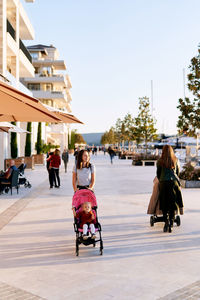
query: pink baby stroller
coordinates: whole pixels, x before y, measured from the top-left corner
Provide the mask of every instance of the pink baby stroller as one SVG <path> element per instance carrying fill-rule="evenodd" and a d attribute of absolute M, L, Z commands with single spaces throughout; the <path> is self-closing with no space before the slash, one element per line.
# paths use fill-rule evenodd
<path fill-rule="evenodd" d="M 87 246 L 92 244 L 94 248 L 95 247 L 97 242 L 100 242 L 100 255 L 103 255 L 103 243 L 101 235 L 101 226 L 99 222 L 98 223 L 97 208 L 97 203 L 95 195 L 91 190 L 85 189 L 81 189 L 83 190 L 78 190 L 74 195 L 72 201 L 72 207 L 74 207 L 77 213 L 81 208 L 81 205 L 85 202 L 90 202 L 92 206 L 92 210 L 95 211 L 96 218 L 95 227 L 95 231 L 99 233 L 99 238 L 95 239 L 95 240 L 90 238 L 90 236 L 87 240 L 83 240 L 83 231 L 80 227 L 79 219 L 75 217 L 74 220 L 74 230 L 76 234 L 76 256 L 80 255 L 79 254 L 79 245 L 81 244 L 85 244 L 83 245 Z M 89 235 L 90 229 L 88 229 L 87 235 Z"/>

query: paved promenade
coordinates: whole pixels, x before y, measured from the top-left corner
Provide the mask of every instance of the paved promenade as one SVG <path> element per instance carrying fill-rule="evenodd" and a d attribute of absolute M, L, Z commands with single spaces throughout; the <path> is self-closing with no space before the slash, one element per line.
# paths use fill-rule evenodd
<path fill-rule="evenodd" d="M 155 167 L 131 167 L 131 161 L 114 159 L 114 165 L 110 164 L 108 156 L 100 155 L 91 159 L 96 164 L 97 178 L 95 190 L 99 205 L 98 214 L 103 229 L 104 255 L 100 257 L 98 248 L 80 246 L 80 257 L 75 257 L 75 238 L 71 208 L 72 189 L 71 184 L 71 174 L 74 157 L 70 157 L 68 173 L 61 172 L 61 188 L 50 190 L 45 167 L 38 167 L 33 171 L 27 171 L 27 176 L 33 185 L 31 190 L 21 188 L 18 197 L 14 190 L 13 197 L 6 195 L 0 196 L 0 300 L 24 300 L 28 299 L 69 300 L 90 300 L 165 299 L 200 299 L 200 190 L 183 190 L 185 206 L 185 215 L 181 217 L 182 224 L 179 228 L 175 226 L 172 233 L 162 233 L 163 224 L 157 224 L 153 227 L 149 227 L 149 217 L 146 213 L 152 187 L 152 181 L 155 175 Z"/>

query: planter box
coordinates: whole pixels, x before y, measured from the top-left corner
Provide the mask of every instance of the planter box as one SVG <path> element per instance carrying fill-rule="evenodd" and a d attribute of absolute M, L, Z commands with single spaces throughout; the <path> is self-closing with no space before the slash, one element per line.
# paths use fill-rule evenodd
<path fill-rule="evenodd" d="M 5 159 L 4 162 L 4 168 L 5 170 L 10 166 L 10 162 L 12 159 L 15 163 L 16 167 L 19 167 L 20 166 L 22 162 L 22 158 L 18 158 L 14 159 L 10 158 L 11 159 Z"/>
<path fill-rule="evenodd" d="M 35 165 L 34 161 L 34 157 L 32 156 L 30 157 L 23 157 L 24 159 L 25 165 L 26 163 L 26 168 L 29 169 L 34 169 Z"/>
<path fill-rule="evenodd" d="M 133 159 L 132 164 L 132 165 L 139 166 L 155 166 L 157 160 L 146 160 L 134 161 Z"/>
<path fill-rule="evenodd" d="M 28 166 L 25 167 L 28 169 L 34 169 L 34 157 L 30 156 L 32 157 L 21 157 L 14 159 L 5 159 L 5 170 L 7 169 L 7 165 L 11 166 L 10 165 L 10 161 L 12 160 L 16 161 L 15 162 L 16 167 L 19 167 L 21 165 L 22 161 L 22 159 L 24 159 L 24 163 Z"/>
<path fill-rule="evenodd" d="M 122 155 L 118 158 L 122 159 L 126 159 L 126 156 L 124 155 Z"/>
<path fill-rule="evenodd" d="M 181 186 L 184 188 L 200 188 L 200 181 L 192 181 L 180 179 Z"/>
<path fill-rule="evenodd" d="M 132 165 L 137 166 L 142 166 L 142 161 L 134 161 L 133 159 L 132 164 Z"/>
<path fill-rule="evenodd" d="M 143 166 L 155 166 L 155 165 L 157 161 L 158 160 L 142 160 Z"/>
<path fill-rule="evenodd" d="M 34 164 L 37 165 L 44 165 L 45 161 L 45 155 L 43 154 L 36 154 L 31 156 L 35 157 L 34 158 Z"/>

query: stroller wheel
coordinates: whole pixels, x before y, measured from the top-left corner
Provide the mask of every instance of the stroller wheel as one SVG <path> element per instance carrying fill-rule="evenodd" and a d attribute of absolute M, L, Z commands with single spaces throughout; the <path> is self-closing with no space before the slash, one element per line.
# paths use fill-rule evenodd
<path fill-rule="evenodd" d="M 96 243 L 93 243 L 93 247 L 96 247 Z"/>
<path fill-rule="evenodd" d="M 30 184 L 28 184 L 28 188 L 31 188 L 33 186 Z"/>
<path fill-rule="evenodd" d="M 154 216 L 151 216 L 150 219 L 150 226 L 153 227 L 154 225 Z"/>
<path fill-rule="evenodd" d="M 181 221 L 180 216 L 176 216 L 175 221 L 178 227 L 179 226 L 181 225 Z"/>
<path fill-rule="evenodd" d="M 79 248 L 78 241 L 76 241 L 76 256 L 79 256 Z"/>
<path fill-rule="evenodd" d="M 103 255 L 103 241 L 101 239 L 100 244 L 100 255 Z"/>

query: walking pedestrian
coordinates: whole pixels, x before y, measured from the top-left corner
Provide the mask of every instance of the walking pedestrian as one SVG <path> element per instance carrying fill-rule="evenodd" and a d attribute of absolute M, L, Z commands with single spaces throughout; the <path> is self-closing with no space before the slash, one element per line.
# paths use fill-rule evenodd
<path fill-rule="evenodd" d="M 69 159 L 69 154 L 66 148 L 64 148 L 64 150 L 62 154 L 62 159 L 64 164 L 65 170 L 65 174 L 67 171 L 67 166 Z"/>
<path fill-rule="evenodd" d="M 90 157 L 87 150 L 81 150 L 78 155 L 77 162 L 73 168 L 72 184 L 75 193 L 78 189 L 86 189 L 88 188 L 92 190 L 95 184 L 95 166 L 91 163 L 90 162 Z"/>
<path fill-rule="evenodd" d="M 111 164 L 113 164 L 113 159 L 115 155 L 115 151 L 110 147 L 108 149 L 108 154 L 109 152 Z"/>
<path fill-rule="evenodd" d="M 48 151 L 50 152 L 47 152 L 46 167 L 48 172 L 49 178 L 49 182 L 51 188 L 51 173 L 50 164 L 50 160 L 47 159 L 54 154 L 52 153 L 54 152 Z M 55 182 L 53 182 L 52 186 L 55 185 Z"/>
<path fill-rule="evenodd" d="M 80 151 L 79 147 L 74 149 L 75 165 L 76 164 L 78 156 L 79 151 Z"/>
<path fill-rule="evenodd" d="M 163 213 L 164 220 L 165 224 L 163 230 L 165 232 L 171 232 L 173 225 L 175 215 L 175 211 L 178 209 L 180 210 L 180 214 L 183 214 L 183 205 L 182 194 L 181 194 L 179 178 L 178 179 L 180 167 L 179 166 L 179 162 L 175 155 L 172 147 L 166 144 L 163 148 L 161 158 L 157 162 L 157 177 L 159 181 L 159 190 L 160 207 Z"/>
<path fill-rule="evenodd" d="M 94 148 L 94 154 L 97 155 L 97 152 L 98 150 L 96 146 Z"/>
<path fill-rule="evenodd" d="M 60 153 L 59 149 L 55 149 L 54 153 L 47 159 L 47 163 L 49 160 L 50 164 L 49 166 L 50 172 L 50 188 L 53 188 L 54 183 L 56 188 L 58 188 L 60 187 L 60 185 L 59 169 L 61 162 Z"/>

